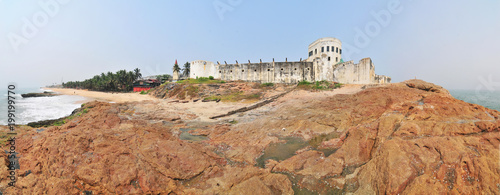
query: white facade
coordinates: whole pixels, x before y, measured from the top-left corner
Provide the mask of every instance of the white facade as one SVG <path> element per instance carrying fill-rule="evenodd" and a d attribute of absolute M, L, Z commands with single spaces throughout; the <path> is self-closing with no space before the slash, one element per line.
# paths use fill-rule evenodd
<path fill-rule="evenodd" d="M 325 61 L 329 61 L 334 63 L 335 64 L 339 62 L 340 62 L 341 58 L 342 48 L 342 44 L 340 40 L 335 38 L 328 37 L 326 38 L 322 38 L 315 41 L 309 45 L 308 50 L 308 57 L 307 61 L 312 62 L 316 59 L 321 58 L 325 58 Z"/>
<path fill-rule="evenodd" d="M 192 61 L 190 67 L 190 73 L 189 77 L 191 78 L 204 77 L 214 76 L 214 77 L 218 75 L 217 67 L 216 66 L 213 62 L 201 60 L 195 60 L 197 61 Z"/>
<path fill-rule="evenodd" d="M 325 80 L 330 81 L 334 81 L 333 66 L 341 61 L 342 45 L 341 41 L 338 39 L 330 37 L 325 38 L 321 38 L 315 41 L 309 45 L 308 50 L 308 58 L 306 61 L 313 63 L 313 68 L 315 72 L 315 76 L 314 80 L 318 81 Z"/>

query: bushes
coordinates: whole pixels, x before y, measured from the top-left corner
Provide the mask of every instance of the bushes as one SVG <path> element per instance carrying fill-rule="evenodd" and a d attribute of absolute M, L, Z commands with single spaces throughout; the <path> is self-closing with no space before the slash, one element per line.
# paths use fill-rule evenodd
<path fill-rule="evenodd" d="M 317 81 L 312 83 L 307 81 L 303 81 L 299 82 L 297 87 L 300 89 L 311 90 L 327 90 L 339 88 L 343 85 L 339 83 L 332 83 L 324 80 L 322 81 Z"/>
<path fill-rule="evenodd" d="M 193 85 L 186 87 L 187 95 L 193 98 L 198 96 L 199 88 L 196 86 L 191 86 Z"/>
<path fill-rule="evenodd" d="M 152 88 L 146 91 L 146 90 L 141 91 L 140 94 L 143 95 L 148 94 L 154 89 Z"/>
<path fill-rule="evenodd" d="M 303 80 L 304 81 L 300 81 L 298 84 L 298 86 L 305 85 L 310 85 L 311 83 L 307 81 Z"/>
<path fill-rule="evenodd" d="M 226 94 L 222 95 L 210 96 L 203 99 L 205 100 L 209 100 L 213 101 L 218 100 L 225 102 L 237 102 L 242 100 L 251 101 L 257 101 L 261 99 L 262 95 L 262 93 L 246 94 L 245 95 L 243 91 L 235 91 L 237 92 L 233 92 Z"/>
<path fill-rule="evenodd" d="M 259 86 L 263 87 L 270 87 L 274 86 L 274 83 L 264 83 Z"/>
<path fill-rule="evenodd" d="M 314 84 L 314 86 L 312 86 L 312 89 L 320 90 L 324 90 L 332 88 L 331 87 L 330 83 L 328 81 L 322 80 L 324 81 L 316 81 Z"/>
<path fill-rule="evenodd" d="M 215 80 L 213 76 L 209 76 L 211 77 L 196 77 L 196 79 L 189 79 L 185 80 L 177 81 L 177 83 L 186 84 L 201 84 L 222 83 L 226 83 L 225 81 L 221 80 Z"/>

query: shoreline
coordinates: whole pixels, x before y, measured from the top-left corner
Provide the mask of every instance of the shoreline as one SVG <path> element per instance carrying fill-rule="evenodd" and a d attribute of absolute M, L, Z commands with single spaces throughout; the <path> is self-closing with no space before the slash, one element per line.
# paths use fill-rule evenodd
<path fill-rule="evenodd" d="M 110 103 L 118 103 L 131 102 L 149 100 L 155 100 L 157 99 L 148 95 L 142 95 L 138 93 L 133 92 L 129 93 L 112 92 L 112 93 L 107 92 L 91 91 L 79 89 L 53 88 L 42 88 L 45 90 L 50 90 L 63 95 L 74 95 L 83 97 L 87 100 L 78 101 L 74 103 L 80 103 L 80 104 L 96 100 L 98 101 L 102 101 Z"/>

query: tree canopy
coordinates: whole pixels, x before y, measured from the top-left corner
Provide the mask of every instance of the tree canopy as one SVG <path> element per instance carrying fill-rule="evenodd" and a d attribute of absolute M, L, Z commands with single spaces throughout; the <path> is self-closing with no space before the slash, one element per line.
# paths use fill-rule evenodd
<path fill-rule="evenodd" d="M 186 77 L 189 77 L 190 71 L 190 63 L 188 62 L 187 61 L 184 65 L 183 72 L 182 74 Z"/>
<path fill-rule="evenodd" d="M 173 71 L 176 72 L 180 72 L 181 70 L 181 69 L 177 63 L 178 62 L 176 62 L 173 67 Z"/>
<path fill-rule="evenodd" d="M 142 74 L 140 73 L 140 69 L 137 68 L 132 71 L 120 70 L 115 73 L 110 72 L 102 73 L 91 78 L 83 81 L 72 81 L 63 83 L 63 87 L 68 88 L 77 88 L 93 90 L 100 91 L 131 91 L 133 88 L 133 83 L 138 79 L 142 77 Z"/>

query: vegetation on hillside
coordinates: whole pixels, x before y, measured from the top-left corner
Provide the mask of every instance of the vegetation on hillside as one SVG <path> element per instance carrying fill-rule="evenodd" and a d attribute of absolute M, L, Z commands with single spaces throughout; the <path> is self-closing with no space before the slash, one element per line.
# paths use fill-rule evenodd
<path fill-rule="evenodd" d="M 303 80 L 305 81 L 300 81 L 297 86 L 297 88 L 301 89 L 312 90 L 327 90 L 339 88 L 343 85 L 342 84 L 333 82 L 329 82 L 324 80 L 322 81 L 310 82 Z"/>
<path fill-rule="evenodd" d="M 204 84 L 221 83 L 225 83 L 225 81 L 221 80 L 215 80 L 213 76 L 209 76 L 211 77 L 198 77 L 195 79 L 189 79 L 177 81 L 177 83 L 184 84 Z"/>
<path fill-rule="evenodd" d="M 63 83 L 63 87 L 68 88 L 76 88 L 93 90 L 100 91 L 131 91 L 133 88 L 133 82 L 142 77 L 142 74 L 140 73 L 140 69 L 137 68 L 132 71 L 120 70 L 115 73 L 110 72 L 104 73 L 99 74 L 101 75 L 95 75 L 93 78 L 82 81 L 72 81 Z"/>
<path fill-rule="evenodd" d="M 264 83 L 259 86 L 263 87 L 270 87 L 274 86 L 274 83 Z"/>

